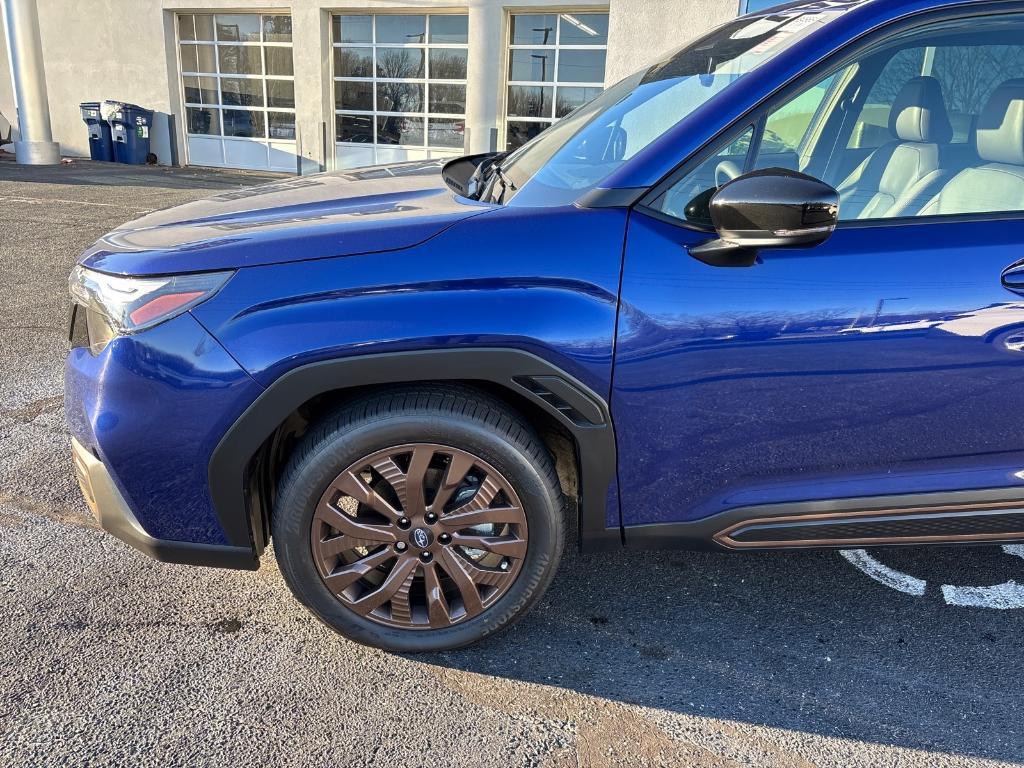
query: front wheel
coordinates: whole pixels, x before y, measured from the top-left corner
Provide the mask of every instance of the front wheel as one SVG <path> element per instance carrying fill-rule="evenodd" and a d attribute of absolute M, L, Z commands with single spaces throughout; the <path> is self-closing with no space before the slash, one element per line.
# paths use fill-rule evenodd
<path fill-rule="evenodd" d="M 295 596 L 331 627 L 357 642 L 400 652 L 435 651 L 467 645 L 511 624 L 544 593 L 558 564 L 564 540 L 564 505 L 551 455 L 529 425 L 503 403 L 475 390 L 460 387 L 426 386 L 376 395 L 352 403 L 312 428 L 296 449 L 286 469 L 272 519 L 274 546 L 285 579 Z"/>

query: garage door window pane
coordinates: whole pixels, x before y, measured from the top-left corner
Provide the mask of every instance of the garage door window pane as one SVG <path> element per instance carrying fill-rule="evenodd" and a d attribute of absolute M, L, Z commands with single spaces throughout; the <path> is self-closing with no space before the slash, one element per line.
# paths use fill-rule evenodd
<path fill-rule="evenodd" d="M 605 51 L 582 50 L 562 50 L 559 57 L 558 72 L 558 79 L 562 82 L 599 83 L 603 81 L 605 69 Z"/>
<path fill-rule="evenodd" d="M 454 114 L 465 114 L 466 86 L 462 85 L 431 84 L 429 88 L 429 111 L 433 113 Z"/>
<path fill-rule="evenodd" d="M 216 19 L 217 41 L 233 41 L 260 42 L 260 16 L 253 14 L 245 14 L 225 15 L 217 14 Z"/>
<path fill-rule="evenodd" d="M 423 85 L 410 83 L 378 83 L 377 88 L 377 110 L 381 112 L 423 112 Z"/>
<path fill-rule="evenodd" d="M 292 140 L 296 139 L 295 132 L 295 114 L 282 112 L 268 112 L 267 114 L 269 129 L 269 136 L 271 139 Z"/>
<path fill-rule="evenodd" d="M 219 114 L 219 110 L 213 109 L 205 109 L 188 107 L 186 111 L 187 129 L 189 134 L 206 135 L 220 135 Z"/>
<path fill-rule="evenodd" d="M 456 120 L 431 118 L 429 122 L 428 135 L 428 144 L 433 147 L 444 147 L 460 149 L 464 146 L 464 120 L 460 119 Z"/>
<path fill-rule="evenodd" d="M 509 80 L 514 81 L 547 82 L 555 80 L 555 51 L 540 49 L 519 49 L 510 51 Z"/>
<path fill-rule="evenodd" d="M 256 138 L 265 138 L 264 115 L 263 111 L 249 110 L 241 110 L 223 109 L 224 132 L 225 136 Z"/>
<path fill-rule="evenodd" d="M 608 14 L 562 14 L 560 18 L 559 45 L 563 46 L 580 45 L 607 45 L 608 37 Z"/>
<path fill-rule="evenodd" d="M 269 80 L 266 82 L 267 94 L 267 106 L 270 107 L 294 109 L 295 105 L 294 88 L 294 84 L 292 81 L 280 80 Z"/>
<path fill-rule="evenodd" d="M 369 82 L 342 81 L 335 84 L 335 95 L 336 109 L 343 110 L 373 111 L 373 84 Z"/>
<path fill-rule="evenodd" d="M 417 48 L 377 48 L 377 76 L 383 78 L 399 78 L 403 79 L 424 77 L 424 50 Z"/>
<path fill-rule="evenodd" d="M 602 89 L 595 87 L 558 87 L 557 92 L 555 111 L 555 115 L 557 119 L 563 117 L 575 109 L 590 101 L 601 93 Z"/>
<path fill-rule="evenodd" d="M 514 15 L 511 20 L 511 44 L 516 45 L 554 45 L 557 25 L 557 17 L 553 14 L 524 14 L 522 15 Z"/>
<path fill-rule="evenodd" d="M 286 15 L 277 15 L 273 16 L 263 16 L 263 33 L 265 42 L 292 42 L 292 21 L 290 16 Z"/>
<path fill-rule="evenodd" d="M 374 139 L 373 123 L 374 119 L 372 116 L 354 115 L 337 115 L 336 124 L 337 141 L 357 143 L 373 143 Z"/>
<path fill-rule="evenodd" d="M 369 78 L 373 76 L 372 48 L 335 48 L 335 77 L 346 77 Z"/>
<path fill-rule="evenodd" d="M 252 106 L 264 107 L 263 98 L 263 80 L 255 79 L 223 78 L 221 82 L 221 103 L 227 105 Z"/>
<path fill-rule="evenodd" d="M 431 15 L 430 20 L 430 27 L 429 42 L 433 44 L 443 44 L 460 43 L 464 44 L 468 42 L 468 15 Z"/>
<path fill-rule="evenodd" d="M 293 76 L 293 66 L 292 49 L 289 47 L 266 47 L 264 50 L 266 65 L 266 74 L 272 76 Z"/>
<path fill-rule="evenodd" d="M 338 43 L 372 43 L 373 16 L 364 16 L 345 15 L 333 17 L 333 42 Z"/>
<path fill-rule="evenodd" d="M 518 147 L 525 143 L 540 133 L 549 124 L 542 122 L 523 122 L 510 120 L 507 125 L 507 142 L 510 147 Z"/>
<path fill-rule="evenodd" d="M 189 44 L 182 44 L 180 48 L 181 68 L 183 72 L 196 72 L 200 71 L 198 65 L 197 46 Z"/>
<path fill-rule="evenodd" d="M 424 142 L 424 118 L 388 116 L 377 117 L 377 144 L 422 146 Z"/>
<path fill-rule="evenodd" d="M 255 46 L 218 46 L 218 53 L 221 74 L 249 74 L 258 75 L 262 74 L 262 60 L 260 48 Z"/>
<path fill-rule="evenodd" d="M 508 93 L 508 115 L 518 117 L 539 117 L 548 118 L 552 117 L 552 101 L 553 91 L 552 87 L 532 86 L 510 86 Z"/>
<path fill-rule="evenodd" d="M 442 48 L 440 49 L 430 49 L 429 54 L 429 70 L 428 75 L 431 79 L 454 80 L 465 80 L 467 76 L 467 57 L 468 53 L 466 49 L 456 49 Z"/>
<path fill-rule="evenodd" d="M 178 16 L 178 32 L 180 41 L 191 41 L 196 39 L 195 34 L 194 19 L 192 14 Z"/>
<path fill-rule="evenodd" d="M 214 30 L 214 18 L 212 14 L 194 14 L 194 21 L 196 40 L 205 41 L 212 41 L 215 39 Z"/>
<path fill-rule="evenodd" d="M 426 42 L 426 17 L 417 15 L 377 15 L 376 20 L 376 43 L 421 44 Z"/>

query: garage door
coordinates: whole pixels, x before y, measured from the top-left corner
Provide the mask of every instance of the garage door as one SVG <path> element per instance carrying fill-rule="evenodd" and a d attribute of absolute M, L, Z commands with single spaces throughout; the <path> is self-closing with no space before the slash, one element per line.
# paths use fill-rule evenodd
<path fill-rule="evenodd" d="M 286 14 L 177 14 L 182 97 L 185 107 L 184 121 L 187 134 L 187 164 L 265 170 L 297 171 L 297 162 L 291 17 Z"/>

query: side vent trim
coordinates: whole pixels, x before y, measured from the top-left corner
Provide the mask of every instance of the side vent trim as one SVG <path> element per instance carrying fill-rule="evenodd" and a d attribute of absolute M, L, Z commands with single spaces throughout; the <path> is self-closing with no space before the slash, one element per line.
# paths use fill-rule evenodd
<path fill-rule="evenodd" d="M 556 409 L 577 426 L 585 427 L 605 425 L 605 421 L 602 408 L 588 396 L 566 380 L 556 376 L 520 376 L 513 379 L 515 383 L 546 402 Z"/>

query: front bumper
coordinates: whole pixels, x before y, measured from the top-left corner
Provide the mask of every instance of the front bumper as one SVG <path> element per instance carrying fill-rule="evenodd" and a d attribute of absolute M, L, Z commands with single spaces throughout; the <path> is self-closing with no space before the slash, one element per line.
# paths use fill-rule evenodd
<path fill-rule="evenodd" d="M 154 559 L 165 562 L 237 569 L 257 570 L 260 564 L 251 548 L 173 541 L 154 538 L 145 531 L 132 513 L 102 462 L 93 455 L 76 439 L 72 438 L 73 463 L 78 481 L 91 512 L 105 531 Z"/>

